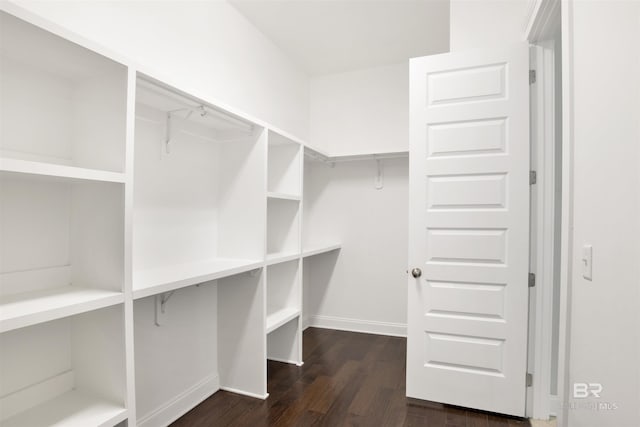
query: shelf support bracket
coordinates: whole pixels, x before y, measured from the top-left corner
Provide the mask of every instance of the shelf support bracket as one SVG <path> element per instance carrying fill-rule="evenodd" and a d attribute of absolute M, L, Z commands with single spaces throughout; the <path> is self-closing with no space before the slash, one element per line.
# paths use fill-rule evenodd
<path fill-rule="evenodd" d="M 171 291 L 166 293 L 155 295 L 155 322 L 154 320 L 155 325 L 159 327 L 165 324 L 167 319 L 166 304 L 173 295 L 175 291 Z"/>
<path fill-rule="evenodd" d="M 382 161 L 382 159 L 376 159 L 376 165 L 377 169 L 374 184 L 375 182 L 375 187 L 378 191 L 384 187 L 384 171 Z"/>
<path fill-rule="evenodd" d="M 165 137 L 164 146 L 162 152 L 162 154 L 170 154 L 171 135 L 172 125 L 172 112 L 167 112 L 166 120 L 165 125 Z"/>

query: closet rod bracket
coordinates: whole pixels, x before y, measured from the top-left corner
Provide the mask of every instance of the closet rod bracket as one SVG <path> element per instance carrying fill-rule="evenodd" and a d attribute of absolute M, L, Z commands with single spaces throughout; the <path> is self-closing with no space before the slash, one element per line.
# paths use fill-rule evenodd
<path fill-rule="evenodd" d="M 154 321 L 155 325 L 159 327 L 166 323 L 167 312 L 166 311 L 166 305 L 169 300 L 173 295 L 175 291 L 171 291 L 159 295 L 155 295 L 155 317 Z"/>
<path fill-rule="evenodd" d="M 384 170 L 383 166 L 382 159 L 378 158 L 376 158 L 376 174 L 374 182 L 375 187 L 378 191 L 384 187 Z"/>

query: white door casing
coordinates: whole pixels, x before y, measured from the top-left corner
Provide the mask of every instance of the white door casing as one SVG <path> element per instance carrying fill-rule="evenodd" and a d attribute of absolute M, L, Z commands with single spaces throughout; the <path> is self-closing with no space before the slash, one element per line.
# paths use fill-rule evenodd
<path fill-rule="evenodd" d="M 415 398 L 519 416 L 525 413 L 528 305 L 529 225 L 529 52 L 526 43 L 506 48 L 452 53 L 412 59 L 410 65 L 410 185 L 409 252 L 410 268 L 422 269 L 422 276 L 416 279 L 409 273 L 408 309 L 407 396 Z"/>

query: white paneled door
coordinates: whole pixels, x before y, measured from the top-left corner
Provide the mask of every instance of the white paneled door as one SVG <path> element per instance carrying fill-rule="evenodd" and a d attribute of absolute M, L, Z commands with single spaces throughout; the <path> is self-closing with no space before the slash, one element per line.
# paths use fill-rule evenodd
<path fill-rule="evenodd" d="M 410 69 L 410 259 L 408 308 L 407 396 L 415 398 L 524 417 L 526 386 L 528 300 L 529 218 L 529 118 L 528 47 L 523 44 L 508 48 L 444 54 L 412 59 Z"/>

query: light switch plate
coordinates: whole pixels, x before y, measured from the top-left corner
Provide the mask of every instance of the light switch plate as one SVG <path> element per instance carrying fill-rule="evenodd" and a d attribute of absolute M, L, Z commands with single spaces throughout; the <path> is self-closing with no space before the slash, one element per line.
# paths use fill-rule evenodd
<path fill-rule="evenodd" d="M 591 244 L 585 244 L 582 249 L 582 274 L 584 278 L 588 280 L 592 280 L 592 271 L 593 253 L 593 249 Z"/>

